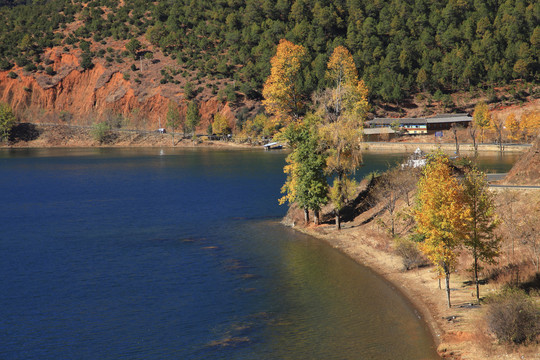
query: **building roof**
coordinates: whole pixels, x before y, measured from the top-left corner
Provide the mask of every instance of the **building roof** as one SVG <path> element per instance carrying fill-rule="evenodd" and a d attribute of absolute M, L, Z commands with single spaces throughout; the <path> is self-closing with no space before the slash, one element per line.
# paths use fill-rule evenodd
<path fill-rule="evenodd" d="M 426 124 L 426 119 L 424 118 L 375 118 L 375 119 L 368 121 L 365 122 L 366 124 L 371 125 L 390 125 L 397 121 L 401 124 Z"/>
<path fill-rule="evenodd" d="M 366 121 L 365 124 L 369 126 L 376 125 L 391 125 L 397 121 L 403 126 L 410 125 L 442 123 L 465 122 L 471 122 L 472 118 L 469 114 L 465 113 L 458 114 L 440 114 L 432 117 L 424 118 L 375 118 L 372 120 Z"/>
<path fill-rule="evenodd" d="M 363 132 L 365 135 L 369 135 L 388 134 L 392 134 L 396 132 L 392 129 L 388 127 L 384 127 L 382 128 L 365 128 L 364 127 Z"/>
<path fill-rule="evenodd" d="M 438 123 L 459 122 L 471 122 L 473 119 L 469 114 L 465 113 L 461 114 L 443 114 L 437 115 L 433 117 L 427 118 L 426 119 L 428 123 Z"/>

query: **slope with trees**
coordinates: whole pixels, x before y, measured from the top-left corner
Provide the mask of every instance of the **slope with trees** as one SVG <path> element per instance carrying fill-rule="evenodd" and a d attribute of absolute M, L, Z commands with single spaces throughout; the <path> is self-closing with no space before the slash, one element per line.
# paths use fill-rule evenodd
<path fill-rule="evenodd" d="M 540 5 L 534 0 L 499 0 L 490 2 L 442 0 L 432 1 L 337 1 L 301 0 L 273 2 L 268 0 L 147 2 L 140 0 L 113 1 L 103 0 L 52 0 L 25 5 L 21 2 L 0 6 L 0 69 L 9 70 L 15 65 L 30 72 L 40 71 L 48 65 L 45 50 L 52 47 L 63 47 L 68 53 L 80 48 L 87 68 L 99 57 L 115 59 L 106 52 L 111 42 L 124 42 L 126 54 L 146 58 L 147 49 L 159 50 L 175 61 L 184 71 L 194 71 L 199 79 L 230 79 L 238 82 L 237 90 L 249 97 L 259 100 L 263 83 L 270 73 L 270 61 L 279 40 L 284 38 L 305 48 L 308 66 L 303 73 L 300 86 L 306 94 L 328 86 L 325 65 L 335 47 L 346 46 L 354 58 L 360 76 L 371 90 L 371 98 L 387 102 L 399 102 L 416 92 L 444 93 L 479 87 L 488 89 L 520 78 L 533 83 L 538 80 L 540 33 Z M 164 82 L 176 79 L 164 76 Z"/>

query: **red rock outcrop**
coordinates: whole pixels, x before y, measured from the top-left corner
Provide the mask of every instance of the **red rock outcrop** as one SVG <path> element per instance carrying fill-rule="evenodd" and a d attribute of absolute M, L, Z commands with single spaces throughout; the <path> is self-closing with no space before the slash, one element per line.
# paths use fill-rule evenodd
<path fill-rule="evenodd" d="M 178 91 L 173 95 L 165 95 L 161 86 L 142 86 L 125 79 L 123 73 L 116 69 L 108 68 L 98 63 L 91 69 L 84 71 L 80 69 L 78 57 L 72 54 L 65 54 L 58 51 L 50 50 L 46 55 L 54 62 L 52 66 L 56 73 L 53 77 L 42 73 L 28 74 L 19 68 L 12 69 L 18 76 L 14 79 L 8 76 L 9 71 L 0 71 L 0 101 L 8 103 L 20 114 L 24 113 L 26 109 L 41 109 L 52 113 L 69 112 L 73 117 L 72 123 L 82 123 L 81 119 L 98 118 L 108 112 L 130 116 L 134 111 L 145 121 L 140 125 L 148 129 L 156 129 L 160 121 L 164 125 L 170 99 L 178 104 L 184 114 L 188 103 L 183 98 L 182 91 Z M 214 113 L 220 112 L 228 118 L 231 126 L 234 127 L 234 113 L 228 104 L 224 104 L 215 98 L 207 98 L 198 101 L 201 115 L 201 122 L 198 129 L 206 129 Z M 39 119 L 24 119 L 30 122 L 39 122 Z"/>

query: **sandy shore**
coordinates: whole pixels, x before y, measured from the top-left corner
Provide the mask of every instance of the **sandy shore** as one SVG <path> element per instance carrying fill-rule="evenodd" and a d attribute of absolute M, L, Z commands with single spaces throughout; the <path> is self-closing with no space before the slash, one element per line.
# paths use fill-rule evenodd
<path fill-rule="evenodd" d="M 431 330 L 438 351 L 442 358 L 479 360 L 490 359 L 540 359 L 539 349 L 532 347 L 511 348 L 497 343 L 487 332 L 485 325 L 482 321 L 483 307 L 477 305 L 473 286 L 464 285 L 466 280 L 455 274 L 451 276 L 451 293 L 452 307 L 448 309 L 444 287 L 441 289 L 431 266 L 404 272 L 401 258 L 389 251 L 390 244 L 383 244 L 370 224 L 362 225 L 356 221 L 349 223 L 345 223 L 343 229 L 338 232 L 333 225 L 307 226 L 294 225 L 295 229 L 323 240 L 361 264 L 368 266 L 388 280 L 411 301 Z M 496 290 L 483 284 L 480 290 L 483 295 Z M 285 219 L 284 224 L 291 226 L 290 220 Z"/>

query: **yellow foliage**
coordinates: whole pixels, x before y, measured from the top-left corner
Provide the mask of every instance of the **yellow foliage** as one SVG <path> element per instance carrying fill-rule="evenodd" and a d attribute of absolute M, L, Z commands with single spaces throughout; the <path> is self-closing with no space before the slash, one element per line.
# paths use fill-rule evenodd
<path fill-rule="evenodd" d="M 263 104 L 266 108 L 267 112 L 275 116 L 277 121 L 287 124 L 298 117 L 304 105 L 298 85 L 298 78 L 301 73 L 301 66 L 307 55 L 307 51 L 303 46 L 294 44 L 284 39 L 282 39 L 277 47 L 276 55 L 271 60 L 271 73 L 264 85 L 262 94 L 264 98 Z"/>
<path fill-rule="evenodd" d="M 418 204 L 414 215 L 418 225 L 419 232 L 425 235 L 425 240 L 419 247 L 435 266 L 440 274 L 451 270 L 456 262 L 456 249 L 466 237 L 467 226 L 470 219 L 470 210 L 466 204 L 463 189 L 456 178 L 452 173 L 448 158 L 444 155 L 439 153 L 434 156 L 425 168 L 423 176 L 418 185 Z"/>
<path fill-rule="evenodd" d="M 521 128 L 520 123 L 516 118 L 515 114 L 511 112 L 511 114 L 507 116 L 505 123 L 506 127 L 509 132 L 509 138 L 512 140 L 516 141 L 520 140 L 521 136 Z"/>
<path fill-rule="evenodd" d="M 327 65 L 328 68 L 327 73 L 328 78 L 336 83 L 336 87 L 339 87 L 343 84 L 348 84 L 354 86 L 358 83 L 358 73 L 352 56 L 346 48 L 342 46 L 337 46 L 334 50 Z"/>
<path fill-rule="evenodd" d="M 267 138 L 271 137 L 275 134 L 276 130 L 275 125 L 267 116 L 261 113 L 253 118 L 246 120 L 239 135 L 240 137 L 244 137 L 248 138 L 252 141 L 256 139 L 261 136 L 267 137 Z"/>
<path fill-rule="evenodd" d="M 216 113 L 215 115 L 214 113 L 214 120 L 212 124 L 212 130 L 214 134 L 221 136 L 228 134 L 230 130 L 226 117 L 220 113 Z"/>
<path fill-rule="evenodd" d="M 369 109 L 369 105 L 367 100 L 368 90 L 364 82 L 358 80 L 358 73 L 352 56 L 348 50 L 343 46 L 339 46 L 334 49 L 327 65 L 328 69 L 326 74 L 327 78 L 333 82 L 335 86 L 331 92 L 331 98 L 327 106 L 332 107 L 336 115 L 354 116 L 363 118 Z"/>
<path fill-rule="evenodd" d="M 298 168 L 299 164 L 293 160 L 290 154 L 286 159 L 287 165 L 284 166 L 284 173 L 288 175 L 285 183 L 281 189 L 281 193 L 286 194 L 278 200 L 279 204 L 282 205 L 286 202 L 292 205 L 295 201 L 297 196 L 296 191 L 297 187 L 296 184 L 298 181 Z"/>
<path fill-rule="evenodd" d="M 521 123 L 521 131 L 523 135 L 526 139 L 533 138 L 533 139 L 540 134 L 540 111 L 537 110 L 522 114 L 520 125 Z"/>
<path fill-rule="evenodd" d="M 477 126 L 482 129 L 481 139 L 482 143 L 484 141 L 483 137 L 484 130 L 490 126 L 491 122 L 491 116 L 487 104 L 484 102 L 480 102 L 476 104 L 473 115 L 473 123 Z"/>

